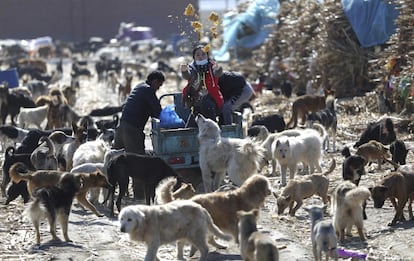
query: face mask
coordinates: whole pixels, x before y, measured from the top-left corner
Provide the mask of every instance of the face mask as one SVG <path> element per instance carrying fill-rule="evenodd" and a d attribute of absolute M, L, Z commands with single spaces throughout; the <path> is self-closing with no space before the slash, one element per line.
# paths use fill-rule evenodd
<path fill-rule="evenodd" d="M 207 61 L 209 60 L 205 59 L 200 61 L 195 61 L 196 65 L 205 65 L 209 62 Z"/>

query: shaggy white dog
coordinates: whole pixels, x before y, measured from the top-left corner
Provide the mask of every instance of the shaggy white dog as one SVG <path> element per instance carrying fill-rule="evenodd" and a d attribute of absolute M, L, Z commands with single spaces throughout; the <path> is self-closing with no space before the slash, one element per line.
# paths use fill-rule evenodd
<path fill-rule="evenodd" d="M 279 162 L 281 169 L 281 185 L 286 186 L 286 178 L 287 170 L 289 167 L 290 179 L 294 178 L 297 168 L 298 163 L 302 162 L 305 170 L 308 166 L 310 170 L 311 175 L 316 168 L 318 172 L 322 172 L 320 165 L 320 161 L 322 153 L 322 145 L 324 137 L 321 137 L 320 133 L 313 129 L 307 129 L 298 136 L 290 137 L 284 136 L 277 139 L 272 143 L 272 147 L 273 157 Z"/>
<path fill-rule="evenodd" d="M 201 255 L 199 260 L 206 260 L 208 252 L 207 237 L 208 231 L 223 239 L 229 240 L 231 237 L 223 233 L 214 223 L 208 211 L 198 204 L 189 200 L 180 200 L 160 205 L 154 205 L 150 206 L 144 205 L 131 205 L 123 208 L 119 214 L 120 232 L 128 233 L 131 240 L 142 241 L 146 243 L 148 247 L 144 261 L 153 261 L 158 260 L 157 256 L 157 252 L 160 245 L 170 243 L 179 240 L 187 240 L 194 245 L 200 250 Z M 183 248 L 185 241 L 177 241 L 177 256 L 179 260 L 183 260 Z"/>
<path fill-rule="evenodd" d="M 228 138 L 221 137 L 221 131 L 217 123 L 210 119 L 206 119 L 200 113 L 196 119 L 199 130 L 198 138 L 200 146 L 199 151 L 199 161 L 202 174 L 203 183 L 205 192 L 211 192 L 217 190 L 224 179 L 226 172 L 233 183 L 240 187 L 244 181 L 257 172 L 262 155 L 262 150 L 259 145 L 254 142 L 250 139 Z"/>

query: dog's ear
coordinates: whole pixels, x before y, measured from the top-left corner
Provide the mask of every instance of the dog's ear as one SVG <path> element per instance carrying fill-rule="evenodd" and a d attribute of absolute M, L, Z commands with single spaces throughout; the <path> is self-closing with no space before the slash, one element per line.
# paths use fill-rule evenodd
<path fill-rule="evenodd" d="M 276 199 L 279 198 L 279 195 L 277 191 L 272 190 L 272 193 L 273 195 Z"/>
<path fill-rule="evenodd" d="M 76 124 L 76 122 L 72 121 L 72 124 L 71 122 L 73 133 L 75 133 L 77 131 L 78 127 Z"/>

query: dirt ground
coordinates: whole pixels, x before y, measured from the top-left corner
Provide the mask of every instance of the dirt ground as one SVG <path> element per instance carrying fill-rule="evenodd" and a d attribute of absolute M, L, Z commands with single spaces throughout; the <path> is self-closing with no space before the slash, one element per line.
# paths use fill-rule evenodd
<path fill-rule="evenodd" d="M 102 205 L 97 208 L 107 216 L 100 218 L 96 217 L 89 211 L 85 211 L 75 203 L 70 216 L 69 235 L 73 242 L 69 243 L 48 242 L 51 238 L 46 221 L 41 227 L 43 245 L 34 246 L 35 236 L 33 226 L 22 214 L 24 207 L 21 197 L 8 205 L 4 205 L 5 197 L 0 199 L 0 260 L 143 260 L 146 250 L 145 244 L 129 241 L 126 236 L 119 231 L 116 219 L 110 218 L 108 209 Z M 391 204 L 388 200 L 382 209 L 374 209 L 372 199 L 367 204 L 368 219 L 364 221 L 365 231 L 367 238 L 366 242 L 360 241 L 355 229 L 352 237 L 348 237 L 346 241 L 341 247 L 368 254 L 368 260 L 414 260 L 414 246 L 413 231 L 414 221 L 408 221 L 393 227 L 387 225 L 395 214 Z M 301 207 L 294 218 L 286 214 L 277 215 L 274 196 L 268 196 L 258 222 L 260 230 L 270 234 L 276 241 L 280 250 L 280 260 L 313 260 L 310 238 L 310 223 L 308 214 Z M 342 156 L 339 151 L 343 146 L 350 146 L 355 142 L 368 122 L 375 120 L 381 116 L 364 110 L 356 115 L 347 115 L 338 108 L 338 118 L 337 151 L 323 154 L 323 169 L 327 168 L 332 157 L 336 159 L 337 164 L 334 172 L 329 175 L 331 190 L 342 180 L 341 173 Z M 89 81 L 85 79 L 81 81 L 80 94 L 75 108 L 79 114 L 84 115 L 94 108 L 100 108 L 106 105 L 113 105 L 117 98 L 104 84 L 97 84 L 96 77 Z M 289 120 L 288 109 L 291 101 L 275 95 L 271 92 L 265 92 L 253 101 L 257 112 L 281 112 Z M 238 247 L 234 242 L 228 242 L 229 247 L 223 251 L 210 247 L 209 260 L 241 260 Z M 372 186 L 385 174 L 392 170 L 392 166 L 385 164 L 381 172 L 376 171 L 376 163 L 369 167 L 369 174 L 363 177 L 360 186 Z M 161 247 L 159 251 L 159 257 L 163 260 L 176 260 L 175 247 L 172 243 Z M 168 80 L 158 95 L 179 90 L 174 81 Z M 397 133 L 398 137 L 410 143 L 412 139 L 412 135 L 405 133 Z M 312 197 L 303 203 L 307 205 L 322 202 L 316 197 Z M 126 198 L 122 205 L 135 204 L 139 203 L 130 198 Z M 277 189 L 280 177 L 269 177 Z M 414 163 L 414 157 L 412 151 L 408 155 L 407 163 Z M 270 173 L 268 169 L 263 169 L 262 174 Z M 184 255 L 188 256 L 189 251 L 187 247 Z M 58 236 L 62 232 L 58 227 Z M 64 69 L 69 71 L 69 64 Z M 354 105 L 361 106 L 360 102 Z"/>

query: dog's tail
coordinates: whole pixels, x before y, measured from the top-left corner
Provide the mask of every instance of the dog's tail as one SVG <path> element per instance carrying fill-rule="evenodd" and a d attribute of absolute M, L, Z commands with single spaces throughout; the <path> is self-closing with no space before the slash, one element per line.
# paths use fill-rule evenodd
<path fill-rule="evenodd" d="M 239 149 L 240 152 L 242 152 L 242 153 L 238 153 L 236 157 L 238 157 L 236 160 L 241 163 L 248 161 L 249 162 L 254 162 L 256 166 L 256 169 L 259 169 L 262 158 L 263 160 L 264 154 L 264 149 L 255 142 L 254 141 L 250 141 L 243 144 Z M 246 157 L 247 154 L 247 159 Z"/>
<path fill-rule="evenodd" d="M 361 203 L 369 198 L 371 194 L 368 188 L 360 186 L 346 192 L 344 199 L 347 204 L 354 205 L 360 205 Z"/>
<path fill-rule="evenodd" d="M 322 141 L 325 141 L 327 139 L 328 135 L 328 134 L 325 127 L 319 123 L 315 122 L 313 124 L 313 128 L 315 128 L 320 134 Z"/>
<path fill-rule="evenodd" d="M 164 204 L 172 201 L 173 199 L 172 193 L 173 191 L 173 187 L 176 185 L 177 181 L 176 177 L 171 176 L 166 178 L 162 180 L 161 181 L 156 188 L 155 193 L 155 200 L 156 204 Z"/>
<path fill-rule="evenodd" d="M 23 213 L 25 216 L 29 218 L 32 222 L 37 220 L 41 220 L 45 215 L 47 213 L 47 209 L 43 203 L 41 202 L 40 198 L 35 198 L 32 202 L 28 204 Z"/>
<path fill-rule="evenodd" d="M 18 183 L 23 180 L 28 181 L 32 178 L 32 176 L 27 167 L 24 163 L 20 162 L 19 162 L 12 165 L 9 171 L 10 177 L 13 182 Z"/>
<path fill-rule="evenodd" d="M 331 173 L 335 170 L 336 166 L 336 160 L 333 158 L 332 157 L 331 163 L 329 167 L 330 168 L 321 174 L 326 175 L 327 175 Z"/>
<path fill-rule="evenodd" d="M 204 214 L 206 218 L 206 224 L 209 230 L 210 231 L 216 236 L 222 239 L 227 241 L 231 240 L 232 236 L 226 234 L 217 227 L 217 225 L 215 225 L 211 216 L 207 210 L 205 209 L 203 209 Z"/>

